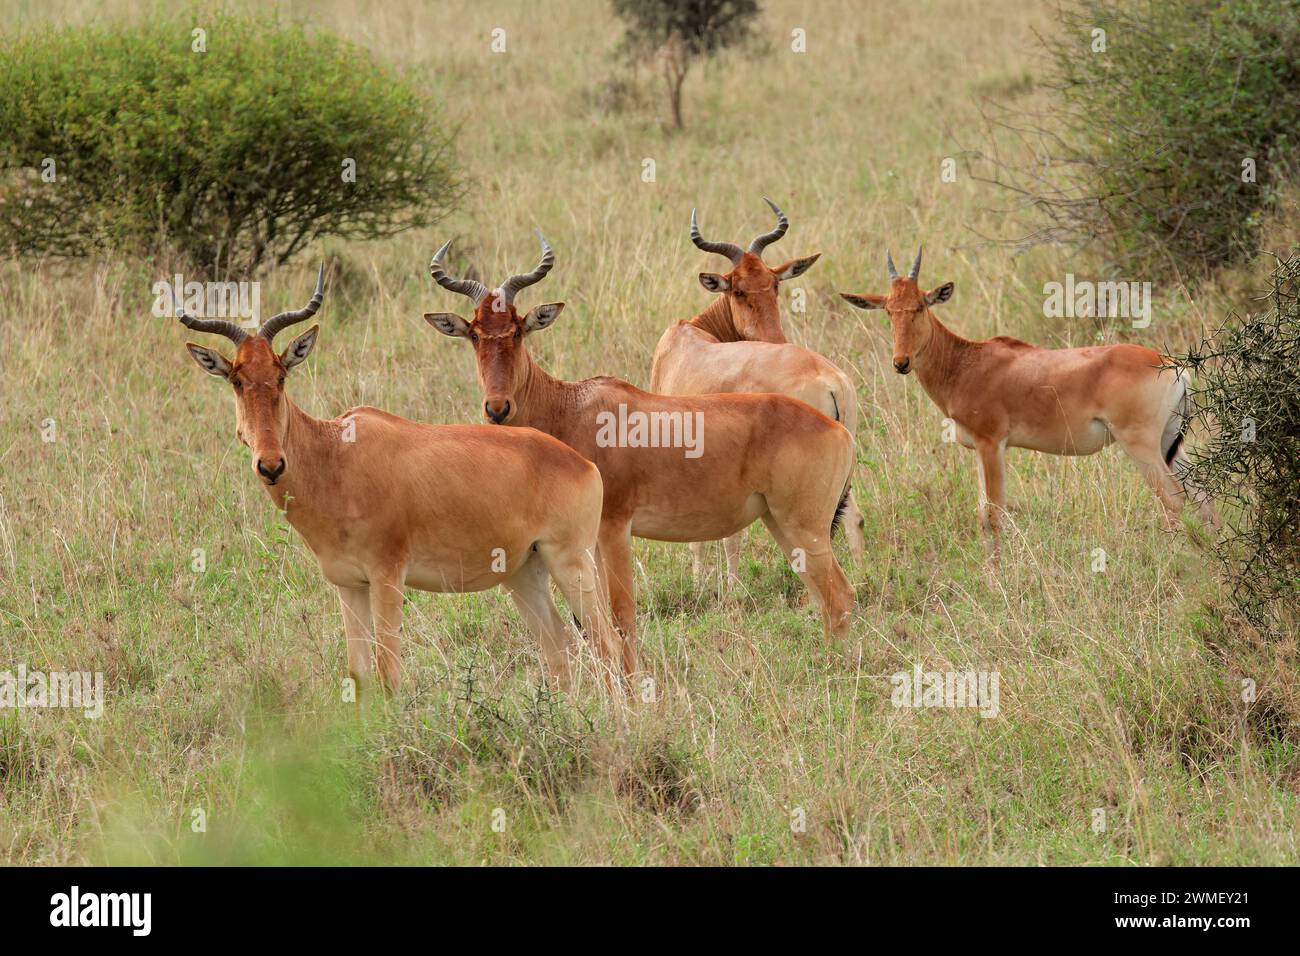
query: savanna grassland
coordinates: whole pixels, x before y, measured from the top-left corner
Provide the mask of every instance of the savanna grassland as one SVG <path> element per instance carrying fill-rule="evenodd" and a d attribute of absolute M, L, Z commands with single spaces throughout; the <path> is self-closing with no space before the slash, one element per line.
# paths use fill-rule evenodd
<path fill-rule="evenodd" d="M 288 382 L 295 402 L 322 418 L 365 403 L 428 422 L 477 421 L 480 395 L 469 348 L 432 332 L 420 313 L 466 306 L 428 280 L 428 257 L 446 237 L 488 282 L 533 267 L 539 227 L 557 250 L 555 271 L 519 303 L 568 302 L 559 322 L 529 341 L 541 364 L 567 379 L 610 373 L 645 387 L 660 331 L 709 304 L 695 274 L 721 267 L 688 241 L 691 207 L 710 237 L 742 242 L 772 225 L 761 196 L 776 199 L 793 223 L 767 260 L 823 253 L 801 280 L 807 311 L 791 312 L 792 288 L 781 293 L 789 337 L 832 358 L 856 381 L 862 410 L 855 484 L 870 547 L 864 563 L 836 544 L 859 598 L 849 643 L 827 658 L 818 619 L 761 527 L 747 533 L 739 594 L 691 581 L 686 546 L 636 542 L 643 654 L 660 699 L 616 716 L 593 694 L 565 700 L 544 693 L 534 645 L 506 595 L 408 595 L 405 691 L 362 723 L 340 696 L 347 663 L 335 592 L 257 482 L 235 433 L 231 389 L 195 368 L 177 322 L 152 316 L 152 287 L 167 265 L 130 256 L 0 263 L 0 669 L 103 671 L 108 699 L 101 720 L 59 710 L 0 712 L 0 859 L 10 863 L 1283 864 L 1297 857 L 1295 739 L 1247 716 L 1240 682 L 1250 676 L 1265 696 L 1295 695 L 1294 680 L 1264 650 L 1246 659 L 1224 650 L 1218 585 L 1200 525 L 1165 534 L 1151 493 L 1118 449 L 1085 460 L 1010 453 L 1008 535 L 1001 570 L 989 572 L 978 535 L 974 455 L 943 440 L 941 416 L 914 378 L 893 374 L 886 321 L 848 308 L 836 291 L 884 292 L 886 247 L 901 264 L 924 241 L 923 284 L 957 283 L 940 317 L 967 336 L 1016 335 L 1047 346 L 1130 339 L 1173 351 L 1194 342 L 1234 301 L 1227 285 L 1199 298 L 1158 285 L 1150 328 L 1043 317 L 1043 282 L 1094 274 L 1098 264 L 1046 248 L 1019 255 L 982 237 L 1009 235 L 1003 195 L 973 179 L 961 149 L 980 135 L 980 97 L 1043 108 L 1036 34 L 1055 28 L 1051 6 L 1019 0 L 935 0 L 914 4 L 766 1 L 759 29 L 767 49 L 728 52 L 686 83 L 686 130 L 669 132 L 655 78 L 644 71 L 630 86 L 611 54 L 621 30 L 604 2 L 324 3 L 285 4 L 280 15 L 334 31 L 411 71 L 446 103 L 471 187 L 461 208 L 438 227 L 371 243 L 329 242 L 262 278 L 263 309 L 301 306 L 321 256 L 332 263 L 317 349 Z M 999 671 L 1000 713 L 892 707 L 890 674 L 913 669 Z M 3 30 L 150 16 L 149 4 L 4 1 Z M 806 29 L 808 53 L 790 51 L 793 28 Z M 507 52 L 488 50 L 495 27 L 506 29 Z M 955 183 L 940 177 L 944 158 L 957 158 Z"/>

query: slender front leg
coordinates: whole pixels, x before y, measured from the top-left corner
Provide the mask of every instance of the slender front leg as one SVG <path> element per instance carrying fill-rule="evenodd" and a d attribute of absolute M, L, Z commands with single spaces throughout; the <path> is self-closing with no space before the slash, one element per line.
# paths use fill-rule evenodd
<path fill-rule="evenodd" d="M 722 540 L 725 554 L 727 574 L 727 584 L 732 588 L 738 590 L 740 583 L 739 569 L 741 546 L 743 538 L 743 531 Z"/>
<path fill-rule="evenodd" d="M 624 643 L 625 669 L 635 672 L 637 657 L 635 586 L 630 528 L 630 520 L 602 520 L 599 536 L 600 559 L 608 581 L 610 602 L 614 624 L 623 635 Z"/>
<path fill-rule="evenodd" d="M 386 692 L 396 691 L 400 682 L 401 659 L 400 636 L 402 612 L 404 577 L 400 572 L 382 576 L 372 576 L 370 588 L 371 611 L 377 646 L 378 670 L 381 685 Z"/>
<path fill-rule="evenodd" d="M 1005 439 L 997 441 L 982 441 L 977 444 L 976 450 L 979 457 L 979 518 L 985 541 L 986 556 L 995 564 L 1000 560 L 1000 534 L 1003 514 L 1005 513 L 1004 468 Z"/>
<path fill-rule="evenodd" d="M 339 586 L 335 588 L 339 594 L 346 638 L 349 674 L 356 686 L 357 695 L 356 702 L 359 710 L 363 691 L 368 689 L 373 677 L 374 661 L 372 646 L 373 640 L 369 587 L 347 588 Z"/>
<path fill-rule="evenodd" d="M 691 556 L 691 563 L 692 579 L 697 586 L 701 584 L 704 580 L 704 567 L 703 560 L 704 542 L 691 542 L 689 545 Z"/>

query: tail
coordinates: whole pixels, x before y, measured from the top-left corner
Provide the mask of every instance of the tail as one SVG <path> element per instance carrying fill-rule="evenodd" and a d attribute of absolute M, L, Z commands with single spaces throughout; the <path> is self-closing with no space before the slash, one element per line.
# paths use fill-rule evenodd
<path fill-rule="evenodd" d="M 1176 383 L 1179 393 L 1162 435 L 1162 448 L 1164 461 L 1176 478 L 1183 482 L 1187 467 L 1184 457 L 1179 454 L 1184 446 L 1190 406 L 1189 389 L 1189 381 L 1185 372 L 1180 371 L 1177 376 Z"/>
<path fill-rule="evenodd" d="M 830 529 L 830 533 L 832 538 L 837 528 L 842 525 L 842 520 L 847 509 L 847 505 L 851 489 L 851 480 L 846 482 L 843 492 L 840 498 L 833 516 Z"/>
<path fill-rule="evenodd" d="M 835 532 L 842 524 L 843 517 L 846 512 L 848 499 L 851 491 L 851 477 L 846 483 L 831 522 L 830 533 L 833 538 Z M 830 390 L 830 395 L 833 411 L 833 418 L 837 423 L 844 424 L 839 403 L 834 390 Z"/>
<path fill-rule="evenodd" d="M 1218 527 L 1219 521 L 1209 495 L 1193 482 L 1191 468 L 1185 450 L 1185 437 L 1191 414 L 1190 379 L 1185 371 L 1179 371 L 1177 381 L 1180 391 L 1162 434 L 1162 448 L 1164 460 L 1171 473 L 1179 483 L 1190 500 L 1196 503 L 1201 510 L 1203 518 L 1213 527 Z"/>

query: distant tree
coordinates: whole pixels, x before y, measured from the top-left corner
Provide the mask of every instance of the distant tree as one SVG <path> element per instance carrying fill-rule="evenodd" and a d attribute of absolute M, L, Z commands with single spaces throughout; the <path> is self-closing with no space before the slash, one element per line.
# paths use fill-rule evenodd
<path fill-rule="evenodd" d="M 614 12 L 627 25 L 621 48 L 631 57 L 656 64 L 663 79 L 671 107 L 674 127 L 683 128 L 682 89 L 691 65 L 750 38 L 760 10 L 757 0 L 612 0 Z"/>

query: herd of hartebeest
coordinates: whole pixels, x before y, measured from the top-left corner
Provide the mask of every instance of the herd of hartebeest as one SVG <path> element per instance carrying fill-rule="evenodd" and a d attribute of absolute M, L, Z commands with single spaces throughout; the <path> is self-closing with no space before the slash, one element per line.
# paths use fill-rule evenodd
<path fill-rule="evenodd" d="M 278 355 L 271 346 L 276 333 L 317 313 L 323 298 L 324 268 L 308 306 L 271 317 L 254 334 L 231 322 L 176 313 L 187 328 L 226 336 L 236 344 L 232 359 L 192 342 L 187 348 L 205 371 L 228 380 L 235 393 L 237 436 L 251 451 L 255 474 L 318 559 L 325 577 L 340 593 L 351 678 L 363 683 L 377 664 L 381 687 L 392 690 L 400 679 L 403 588 L 465 593 L 504 585 L 539 644 L 549 677 L 563 687 L 571 681 L 572 632 L 553 604 L 549 583 L 553 577 L 583 630 L 607 689 L 618 695 L 638 669 L 632 537 L 691 543 L 698 574 L 701 543 L 725 538 L 729 579 L 737 574 L 739 533 L 761 518 L 818 605 L 828 640 L 848 634 L 854 592 L 831 548 L 832 531 L 842 518 L 853 555 L 865 553 L 864 522 L 851 490 L 858 397 L 850 377 L 823 356 L 787 341 L 779 319 L 778 285 L 809 270 L 817 255 L 769 267 L 761 255 L 788 230 L 788 219 L 769 199 L 778 224 L 745 247 L 703 238 L 692 212 L 691 239 L 701 250 L 727 257 L 732 271 L 700 274 L 700 282 L 718 297 L 701 314 L 666 329 L 654 354 L 649 392 L 609 376 L 569 382 L 549 375 L 530 356 L 525 339 L 555 323 L 564 303 L 540 304 L 521 314 L 514 298 L 551 272 L 555 256 L 543 237 L 541 263 L 531 272 L 509 276 L 496 290 L 445 273 L 446 243 L 429 264 L 434 281 L 474 303 L 471 319 L 440 311 L 423 316 L 435 329 L 473 344 L 487 425 L 428 425 L 365 406 L 326 421 L 303 413 L 284 392 L 287 373 L 311 353 L 320 326 L 312 326 Z M 954 294 L 951 281 L 923 291 L 919 250 L 907 275 L 899 275 L 888 254 L 888 294 L 843 294 L 856 308 L 885 310 L 892 328 L 896 371 L 912 372 L 979 461 L 979 516 L 991 561 L 996 561 L 1004 500 L 1003 457 L 1008 445 L 1063 455 L 1088 455 L 1117 440 L 1153 486 L 1169 526 L 1189 495 L 1210 524 L 1218 523 L 1209 499 L 1186 482 L 1183 442 L 1189 382 L 1156 351 L 1132 344 L 1046 350 L 1005 336 L 977 342 L 951 332 L 931 310 Z M 689 451 L 682 446 L 693 422 L 700 425 Z"/>

